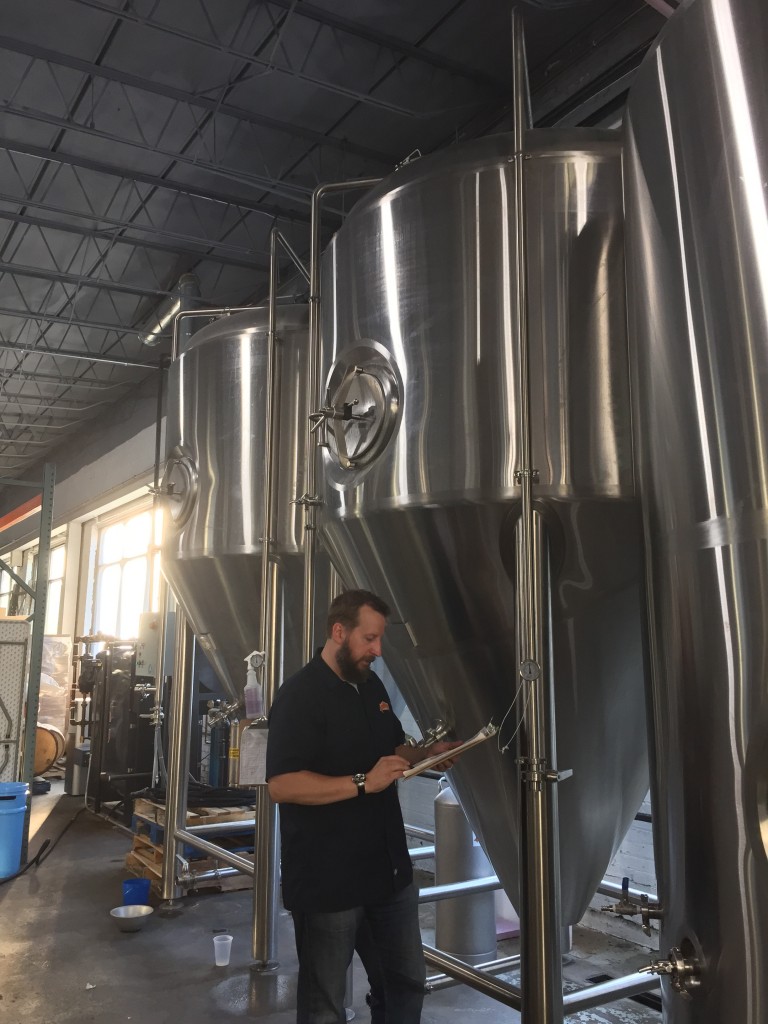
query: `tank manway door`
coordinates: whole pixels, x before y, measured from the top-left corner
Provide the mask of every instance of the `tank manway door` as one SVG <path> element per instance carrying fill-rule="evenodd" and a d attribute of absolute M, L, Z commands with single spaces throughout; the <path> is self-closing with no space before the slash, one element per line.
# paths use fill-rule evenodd
<path fill-rule="evenodd" d="M 160 489 L 161 494 L 174 526 L 179 530 L 188 518 L 196 501 L 198 485 L 197 467 L 192 459 L 178 447 L 173 450 L 168 458 Z"/>
<path fill-rule="evenodd" d="M 343 469 L 354 469 L 368 465 L 382 453 L 394 433 L 400 411 L 402 388 L 402 382 L 386 350 L 371 341 L 345 351 L 336 361 L 330 371 L 325 406 L 312 417 L 315 422 L 315 428 L 320 434 L 320 444 L 329 448 Z"/>

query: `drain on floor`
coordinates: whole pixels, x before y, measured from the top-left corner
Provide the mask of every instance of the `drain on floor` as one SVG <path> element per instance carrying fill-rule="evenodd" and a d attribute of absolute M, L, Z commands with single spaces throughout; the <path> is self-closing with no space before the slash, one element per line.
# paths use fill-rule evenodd
<path fill-rule="evenodd" d="M 648 992 L 626 997 L 637 1003 L 660 1013 L 662 1012 L 662 1004 L 660 996 L 655 993 Z M 615 980 L 615 977 L 605 974 L 590 975 L 586 980 L 593 984 L 597 984 Z"/>

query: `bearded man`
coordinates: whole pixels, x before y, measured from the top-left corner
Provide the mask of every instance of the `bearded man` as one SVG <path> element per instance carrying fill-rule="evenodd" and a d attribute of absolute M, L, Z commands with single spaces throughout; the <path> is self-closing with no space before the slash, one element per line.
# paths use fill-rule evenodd
<path fill-rule="evenodd" d="M 389 610 L 382 600 L 368 591 L 349 590 L 335 598 L 329 611 L 326 643 L 309 663 L 280 687 L 270 713 L 267 755 L 267 776 L 270 795 L 280 806 L 283 903 L 293 916 L 299 964 L 296 1024 L 344 1024 L 346 977 L 359 929 L 366 926 L 381 964 L 386 1024 L 419 1024 L 424 993 L 425 971 L 418 917 L 418 895 L 415 889 L 396 784 L 410 764 L 459 744 L 442 742 L 419 748 L 406 745 L 402 726 L 390 706 L 387 690 L 369 666 L 379 656 Z"/>

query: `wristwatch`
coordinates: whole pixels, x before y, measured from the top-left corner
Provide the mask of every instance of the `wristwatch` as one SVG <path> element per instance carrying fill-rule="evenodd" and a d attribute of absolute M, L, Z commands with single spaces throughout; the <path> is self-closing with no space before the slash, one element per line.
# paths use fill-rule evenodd
<path fill-rule="evenodd" d="M 367 794 L 365 789 L 366 775 L 363 773 L 358 773 L 352 776 L 352 780 L 358 788 L 358 796 L 363 797 Z"/>

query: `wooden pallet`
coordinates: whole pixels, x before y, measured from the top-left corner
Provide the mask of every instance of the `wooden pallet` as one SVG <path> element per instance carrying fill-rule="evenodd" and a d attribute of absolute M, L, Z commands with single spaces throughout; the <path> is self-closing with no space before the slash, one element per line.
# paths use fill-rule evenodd
<path fill-rule="evenodd" d="M 253 804 L 233 807 L 198 807 L 187 811 L 187 825 L 202 824 L 253 819 L 254 815 L 254 809 Z M 133 815 L 161 826 L 165 825 L 165 805 L 143 798 L 139 798 L 134 801 Z"/>
<path fill-rule="evenodd" d="M 162 895 L 162 876 L 164 853 L 162 845 L 154 843 L 146 836 L 135 835 L 132 848 L 126 856 L 125 864 L 127 872 L 135 877 L 148 878 L 152 881 L 151 892 L 160 899 Z M 191 885 L 181 887 L 187 891 L 234 891 L 252 889 L 252 879 L 248 876 L 239 874 L 219 879 L 208 880 L 197 886 Z M 198 857 L 190 860 L 192 870 L 196 872 L 207 871 L 228 866 L 216 858 Z M 250 854 L 244 853 L 245 858 L 252 859 Z"/>

